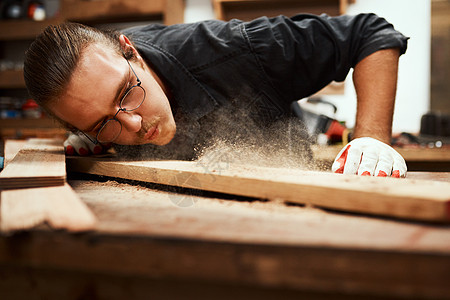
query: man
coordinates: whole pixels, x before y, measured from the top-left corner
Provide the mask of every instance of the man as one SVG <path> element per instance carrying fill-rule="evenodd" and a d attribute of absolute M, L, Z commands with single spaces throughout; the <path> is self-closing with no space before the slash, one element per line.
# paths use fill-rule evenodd
<path fill-rule="evenodd" d="M 406 173 L 406 165 L 402 157 L 389 146 L 397 78 L 398 59 L 406 50 L 407 39 L 383 19 L 373 14 L 362 14 L 357 16 L 342 16 L 338 17 L 303 15 L 292 17 L 260 18 L 250 22 L 234 20 L 227 22 L 214 20 L 191 24 L 182 24 L 170 26 L 152 25 L 127 29 L 121 34 L 101 31 L 71 23 L 48 27 L 30 47 L 26 54 L 24 70 L 26 84 L 31 96 L 52 115 L 69 128 L 87 137 L 93 153 L 101 151 L 100 145 L 113 142 L 117 145 L 141 145 L 150 144 L 158 146 L 135 146 L 150 148 L 154 156 L 181 159 L 196 158 L 200 149 L 218 136 L 229 143 L 240 141 L 249 146 L 259 143 L 276 151 L 284 146 L 301 145 L 293 154 L 308 157 L 307 140 L 299 123 L 293 120 L 290 110 L 292 102 L 311 95 L 321 89 L 333 80 L 343 81 L 353 66 L 358 103 L 353 139 L 339 154 L 332 168 L 336 173 L 404 177 Z M 81 155 L 88 154 L 88 146 L 80 146 L 80 139 L 71 137 L 66 144 L 68 152 L 73 145 Z M 266 139 L 269 133 L 282 136 L 274 141 Z"/>

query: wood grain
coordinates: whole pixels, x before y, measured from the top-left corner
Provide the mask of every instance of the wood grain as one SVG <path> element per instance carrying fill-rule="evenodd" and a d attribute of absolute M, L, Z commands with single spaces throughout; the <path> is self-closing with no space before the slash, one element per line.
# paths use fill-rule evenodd
<path fill-rule="evenodd" d="M 0 299 L 60 298 L 81 299 L 96 297 L 111 299 L 149 299 L 282 299 L 447 299 L 450 294 L 450 226 L 440 224 L 427 224 L 329 211 L 311 207 L 293 206 L 274 201 L 237 201 L 240 197 L 202 197 L 179 193 L 166 192 L 151 185 L 122 183 L 105 178 L 101 180 L 68 180 L 72 187 L 99 219 L 94 231 L 81 234 L 71 234 L 39 227 L 24 234 L 0 235 Z M 243 296 L 240 291 L 243 286 L 256 288 L 260 293 Z M 316 297 L 301 295 L 302 291 L 333 293 Z M 184 197 L 192 200 L 192 207 L 177 207 Z M 292 291 L 291 297 L 284 297 L 283 291 Z"/>
<path fill-rule="evenodd" d="M 83 231 L 93 229 L 96 222 L 96 218 L 83 202 L 79 198 L 69 185 L 66 184 L 62 186 L 50 187 L 32 188 L 2 191 L 1 196 L 1 201 L 0 222 L 2 231 L 12 231 L 28 229 L 40 224 L 45 223 L 56 229 L 66 229 L 70 231 Z"/>
<path fill-rule="evenodd" d="M 4 164 L 6 167 L 9 163 L 25 145 L 27 141 L 25 140 L 12 140 L 9 139 L 5 140 L 4 148 L 4 152 L 5 158 Z"/>
<path fill-rule="evenodd" d="M 64 147 L 61 140 L 51 139 L 30 139 L 12 160 L 8 164 L 0 174 L 0 189 L 9 189 L 33 187 L 48 186 L 54 186 L 63 185 L 66 180 Z"/>
<path fill-rule="evenodd" d="M 229 20 L 233 18 L 239 19 L 247 21 L 263 16 L 273 17 L 281 14 L 289 17 L 299 13 L 308 13 L 317 14 L 326 13 L 330 15 L 338 15 L 344 13 L 340 10 L 346 8 L 340 3 L 346 0 L 323 0 L 319 1 L 303 0 L 250 0 L 213 0 L 213 5 L 216 18 L 223 20 Z"/>
<path fill-rule="evenodd" d="M 64 271 L 75 276 L 79 272 L 89 282 L 79 286 L 66 278 L 65 286 L 69 289 L 77 286 L 78 295 L 90 295 L 94 289 L 100 296 L 102 285 L 94 282 L 100 274 L 107 274 L 116 278 L 123 292 L 123 297 L 106 297 L 110 299 L 128 298 L 132 291 L 137 293 L 135 282 L 141 278 L 148 288 L 141 291 L 140 297 L 133 293 L 134 298 L 173 299 L 246 299 L 235 295 L 235 287 L 240 285 L 253 286 L 263 291 L 273 288 L 300 291 L 317 291 L 346 295 L 339 298 L 329 295 L 317 299 L 447 299 L 450 292 L 448 281 L 450 274 L 450 229 L 448 225 L 425 224 L 339 213 L 309 207 L 289 206 L 279 202 L 225 200 L 221 198 L 195 196 L 193 207 L 177 207 L 177 198 L 188 197 L 180 193 L 167 193 L 145 185 L 121 183 L 113 180 L 81 180 L 70 183 L 82 200 L 87 203 L 100 221 L 94 232 L 76 235 L 40 229 L 22 235 L 0 236 L 0 271 L 15 265 L 15 269 L 5 273 L 0 284 L 0 290 L 15 290 L 6 281 L 23 268 L 27 276 L 18 277 L 17 282 L 29 282 L 36 285 L 36 281 L 45 281 L 38 273 L 30 274 L 30 269 Z M 194 282 L 197 294 L 172 296 L 168 290 L 159 297 L 153 297 L 155 287 L 161 284 L 160 280 L 179 281 L 190 287 Z M 213 283 L 229 285 L 222 293 L 205 293 Z M 156 284 L 148 286 L 149 279 L 158 280 Z M 297 295 L 294 299 L 316 299 Z M 266 299 L 279 299 L 280 294 Z M 126 284 L 122 276 L 126 276 L 130 281 Z M 61 283 L 49 280 L 53 285 Z M 44 285 L 38 285 L 40 291 Z"/>
<path fill-rule="evenodd" d="M 68 169 L 74 172 L 80 172 L 168 185 L 274 200 L 313 205 L 321 207 L 345 211 L 415 220 L 442 222 L 449 222 L 450 183 L 422 180 L 348 176 L 329 173 L 273 168 L 267 168 L 229 165 L 224 168 L 201 162 L 171 161 L 118 161 L 113 159 L 87 158 L 72 157 L 67 159 Z"/>
<path fill-rule="evenodd" d="M 65 157 L 62 140 L 54 139 L 29 139 L 23 146 L 0 174 L 0 187 L 4 189 L 0 191 L 0 229 L 5 232 L 28 229 L 43 223 L 47 224 L 56 229 L 66 229 L 70 231 L 78 231 L 91 230 L 95 225 L 97 219 L 66 182 Z M 6 148 L 6 156 L 11 157 L 18 149 Z"/>
<path fill-rule="evenodd" d="M 106 0 L 90 1 L 68 0 L 62 1 L 62 10 L 64 18 L 77 21 L 88 20 L 111 19 L 115 17 L 125 17 L 136 18 L 140 16 L 146 17 L 153 14 L 164 14 L 164 9 L 165 1 L 163 0 L 141 1 L 137 0 L 129 0 L 125 1 L 121 0 Z"/>

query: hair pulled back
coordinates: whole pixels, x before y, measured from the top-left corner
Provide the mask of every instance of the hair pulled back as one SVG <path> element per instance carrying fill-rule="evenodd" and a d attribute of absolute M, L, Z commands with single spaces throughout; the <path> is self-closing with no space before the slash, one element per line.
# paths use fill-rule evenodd
<path fill-rule="evenodd" d="M 103 31 L 77 23 L 67 22 L 61 24 L 48 26 L 33 42 L 25 53 L 24 70 L 24 77 L 27 88 L 30 95 L 39 105 L 51 113 L 48 106 L 51 102 L 56 100 L 63 95 L 66 88 L 85 48 L 91 44 L 96 43 L 100 43 L 115 50 L 119 55 L 123 55 L 119 40 L 120 33 L 113 31 Z M 133 56 L 128 53 L 124 56 Z"/>

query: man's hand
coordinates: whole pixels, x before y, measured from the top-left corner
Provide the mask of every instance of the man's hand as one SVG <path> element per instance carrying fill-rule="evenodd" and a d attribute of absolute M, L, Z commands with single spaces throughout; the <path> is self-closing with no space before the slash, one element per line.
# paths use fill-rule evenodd
<path fill-rule="evenodd" d="M 403 158 L 398 152 L 388 145 L 371 137 L 361 137 L 353 140 L 342 149 L 337 156 L 332 166 L 332 171 L 336 173 L 351 174 L 356 174 L 366 176 L 376 176 L 385 177 L 390 176 L 399 178 L 400 177 L 406 177 L 407 168 L 405 160 Z"/>
<path fill-rule="evenodd" d="M 344 147 L 335 160 L 332 167 L 332 171 L 337 173 L 373 176 L 380 176 L 405 177 L 407 169 L 405 161 L 401 155 L 388 145 L 391 139 L 392 126 L 397 80 L 399 53 L 399 49 L 384 49 L 373 53 L 363 59 L 354 67 L 353 80 L 357 96 L 357 112 L 353 134 L 354 140 Z"/>
<path fill-rule="evenodd" d="M 79 135 L 73 133 L 69 133 L 69 136 L 64 142 L 65 151 L 66 155 L 74 155 L 79 154 L 77 155 L 85 156 L 93 154 L 100 154 L 104 152 L 111 147 L 103 145 L 97 144 L 97 145 L 91 142 L 88 138 L 81 134 Z"/>

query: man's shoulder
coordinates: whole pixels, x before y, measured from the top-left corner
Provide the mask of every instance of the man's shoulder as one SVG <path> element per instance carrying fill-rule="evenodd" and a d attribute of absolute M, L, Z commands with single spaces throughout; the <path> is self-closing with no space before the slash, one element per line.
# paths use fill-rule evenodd
<path fill-rule="evenodd" d="M 227 22 L 219 20 L 207 20 L 193 23 L 185 23 L 170 25 L 165 25 L 158 23 L 154 23 L 126 28 L 121 32 L 126 35 L 133 37 L 133 36 L 141 38 L 156 38 L 163 37 L 170 35 L 172 39 L 187 39 L 192 37 L 192 34 L 199 35 L 222 35 L 227 33 L 226 27 L 231 31 L 237 28 L 242 22 L 238 20 L 232 20 Z"/>
<path fill-rule="evenodd" d="M 169 26 L 158 24 L 151 24 L 127 29 L 123 31 L 135 44 L 139 50 L 148 54 L 152 52 L 164 53 L 174 58 L 188 69 L 206 65 L 220 60 L 224 57 L 229 57 L 236 53 L 248 51 L 248 46 L 241 30 L 243 22 L 238 20 L 233 20 L 226 22 L 218 20 L 208 20 L 200 22 L 181 24 L 177 24 Z"/>

